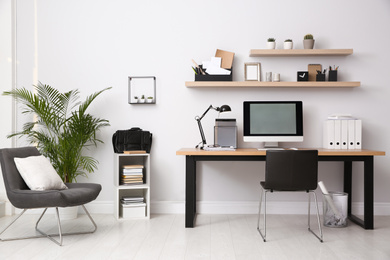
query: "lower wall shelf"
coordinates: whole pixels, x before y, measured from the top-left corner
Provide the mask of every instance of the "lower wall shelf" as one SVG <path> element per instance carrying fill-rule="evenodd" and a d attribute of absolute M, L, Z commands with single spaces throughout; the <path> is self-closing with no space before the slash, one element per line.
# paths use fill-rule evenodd
<path fill-rule="evenodd" d="M 288 82 L 271 82 L 249 81 L 187 81 L 184 86 L 191 88 L 211 88 L 215 87 L 220 88 L 238 88 L 242 87 L 249 88 L 345 88 L 360 87 L 360 82 L 356 81 L 339 81 L 333 82 L 325 81 L 321 82 L 315 81 Z"/>

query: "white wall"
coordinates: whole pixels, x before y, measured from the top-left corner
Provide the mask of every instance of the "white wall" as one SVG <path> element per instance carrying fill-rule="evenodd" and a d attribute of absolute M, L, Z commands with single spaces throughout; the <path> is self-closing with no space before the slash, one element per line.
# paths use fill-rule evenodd
<path fill-rule="evenodd" d="M 0 33 L 1 37 L 0 46 L 0 92 L 11 89 L 12 87 L 12 9 L 11 0 L 0 0 Z M 12 100 L 6 99 L 2 97 L 0 103 L 1 118 L 0 131 L 0 147 L 11 147 L 11 140 L 4 137 L 12 132 Z M 2 209 L 5 212 L 1 207 L 5 205 L 1 202 L 7 200 L 2 176 L 0 178 L 0 217 L 2 213 Z M 7 214 L 11 214 L 11 207 L 7 203 Z M 1 175 L 1 168 L 0 173 Z"/>
<path fill-rule="evenodd" d="M 183 1 L 176 0 L 160 1 L 89 0 L 79 1 L 73 0 L 65 1 L 38 0 L 34 1 L 18 1 L 18 86 L 30 87 L 37 78 L 42 82 L 56 87 L 64 91 L 78 87 L 84 96 L 109 86 L 114 88 L 97 99 L 90 112 L 110 120 L 111 126 L 101 131 L 101 138 L 106 142 L 91 153 L 100 161 L 99 170 L 85 181 L 102 183 L 103 189 L 95 205 L 111 205 L 114 197 L 113 186 L 113 167 L 111 137 L 115 130 L 138 126 L 153 133 L 151 190 L 152 212 L 183 212 L 185 195 L 184 178 L 184 158 L 174 153 L 182 147 L 193 147 L 201 140 L 194 117 L 202 113 L 211 104 L 218 106 L 228 103 L 234 111 L 228 116 L 237 118 L 240 136 L 242 136 L 242 101 L 247 100 L 302 100 L 304 104 L 304 121 L 305 142 L 291 145 L 297 147 L 320 147 L 322 143 L 322 125 L 328 114 L 339 112 L 350 113 L 363 120 L 363 148 L 388 151 L 390 126 L 387 117 L 390 90 L 387 77 L 390 34 L 385 26 L 390 23 L 390 4 L 387 0 L 362 1 L 341 1 L 331 0 L 324 2 L 308 0 L 289 1 L 285 0 L 263 1 L 246 0 L 238 1 L 215 0 Z M 339 65 L 339 80 L 361 81 L 361 87 L 349 89 L 271 89 L 193 89 L 184 87 L 184 82 L 194 80 L 191 59 L 201 62 L 213 56 L 217 48 L 235 52 L 234 69 L 234 80 L 244 80 L 244 62 L 261 62 L 263 79 L 266 71 L 280 72 L 282 81 L 295 81 L 297 71 L 306 69 L 308 63 L 319 63 L 324 66 Z M 230 208 L 235 202 L 249 205 L 247 210 L 255 212 L 259 194 L 259 182 L 264 176 L 264 164 L 252 162 L 208 162 L 199 164 L 198 198 L 205 213 L 210 205 Z M 293 39 L 295 48 L 302 48 L 302 38 L 307 33 L 312 33 L 316 40 L 315 48 L 354 48 L 354 54 L 346 57 L 249 58 L 249 49 L 266 48 L 266 39 L 274 36 L 277 40 L 277 48 L 282 48 L 282 42 L 288 38 Z M 127 76 L 157 76 L 157 105 L 128 105 L 127 100 Z M 390 213 L 389 178 L 387 168 L 390 162 L 387 156 L 375 158 L 375 210 Z M 324 181 L 330 190 L 342 190 L 342 163 L 322 162 L 320 166 L 320 179 Z M 209 143 L 213 141 L 213 123 L 217 114 L 212 110 L 202 121 Z M 306 197 L 275 194 L 274 202 L 306 201 Z M 362 167 L 358 164 L 355 185 L 361 187 Z M 355 202 L 362 202 L 363 194 L 359 192 L 353 196 Z M 254 146 L 243 142 L 240 137 L 239 147 Z M 2 102 L 9 97 L 1 97 Z"/>

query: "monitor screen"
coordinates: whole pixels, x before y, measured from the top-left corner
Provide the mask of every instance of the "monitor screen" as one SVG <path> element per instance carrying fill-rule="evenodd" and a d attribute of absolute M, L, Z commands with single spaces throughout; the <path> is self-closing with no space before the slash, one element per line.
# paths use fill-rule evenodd
<path fill-rule="evenodd" d="M 243 114 L 244 120 L 243 119 L 244 127 L 244 141 L 249 142 L 298 142 L 303 141 L 303 116 L 302 101 L 245 101 L 244 104 Z"/>

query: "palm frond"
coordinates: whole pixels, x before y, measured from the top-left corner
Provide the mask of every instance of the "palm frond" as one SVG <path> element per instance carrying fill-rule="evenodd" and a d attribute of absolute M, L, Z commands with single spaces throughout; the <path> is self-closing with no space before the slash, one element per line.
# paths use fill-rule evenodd
<path fill-rule="evenodd" d="M 6 137 L 20 136 L 19 137 L 25 136 L 31 144 L 36 144 L 40 152 L 49 159 L 61 178 L 66 182 L 74 182 L 78 176 L 85 176 L 97 169 L 98 161 L 94 158 L 82 155 L 83 148 L 104 142 L 97 138 L 97 133 L 102 127 L 109 126 L 109 121 L 104 119 L 97 118 L 85 112 L 90 104 L 103 92 L 111 88 L 107 88 L 88 96 L 84 102 L 79 101 L 79 92 L 77 89 L 63 93 L 52 87 L 39 82 L 35 87 L 36 93 L 24 88 L 3 92 L 3 95 L 11 96 L 16 100 L 22 104 L 22 113 L 35 113 L 37 118 L 34 122 L 28 122 L 24 124 L 21 131 L 12 134 Z"/>

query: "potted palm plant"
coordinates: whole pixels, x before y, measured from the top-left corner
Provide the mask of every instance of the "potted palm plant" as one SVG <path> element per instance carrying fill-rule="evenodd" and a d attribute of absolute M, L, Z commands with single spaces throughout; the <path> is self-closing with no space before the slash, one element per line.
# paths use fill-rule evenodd
<path fill-rule="evenodd" d="M 98 160 L 84 154 L 85 149 L 103 142 L 97 136 L 97 132 L 102 128 L 109 125 L 109 121 L 95 117 L 87 113 L 87 109 L 97 96 L 110 88 L 103 89 L 87 97 L 85 101 L 79 103 L 79 92 L 77 89 L 62 93 L 49 85 L 45 85 L 39 82 L 35 88 L 35 92 L 22 88 L 4 92 L 2 95 L 11 96 L 22 105 L 22 113 L 35 114 L 34 121 L 25 123 L 21 131 L 9 135 L 8 138 L 15 136 L 26 137 L 27 141 L 37 147 L 41 154 L 49 159 L 59 175 L 65 183 L 77 182 L 77 176 L 85 176 L 97 169 Z"/>

